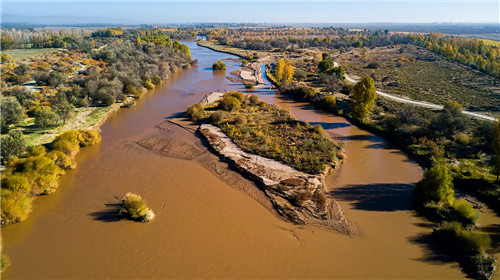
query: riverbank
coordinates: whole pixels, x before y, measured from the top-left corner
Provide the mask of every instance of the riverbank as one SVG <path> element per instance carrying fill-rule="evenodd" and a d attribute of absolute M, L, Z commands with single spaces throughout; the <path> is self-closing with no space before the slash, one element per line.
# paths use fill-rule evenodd
<path fill-rule="evenodd" d="M 267 56 L 268 54 L 267 52 L 259 51 L 253 51 L 236 48 L 225 45 L 221 45 L 216 43 L 215 41 L 204 40 L 200 40 L 196 42 L 200 46 L 208 48 L 215 51 L 231 54 L 235 55 L 242 58 L 250 60 L 255 59 L 257 59 L 263 56 Z"/>

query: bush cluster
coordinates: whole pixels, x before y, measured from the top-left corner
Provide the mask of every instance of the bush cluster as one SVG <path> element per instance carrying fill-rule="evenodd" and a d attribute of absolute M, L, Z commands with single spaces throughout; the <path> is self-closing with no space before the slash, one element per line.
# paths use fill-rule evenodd
<path fill-rule="evenodd" d="M 212 67 L 213 70 L 226 70 L 226 66 L 220 59 L 219 61 L 213 64 Z"/>
<path fill-rule="evenodd" d="M 33 196 L 50 194 L 56 190 L 58 186 L 58 178 L 67 170 L 76 167 L 73 158 L 81 147 L 93 145 L 100 141 L 100 136 L 96 131 L 90 130 L 70 130 L 58 136 L 52 143 L 52 150 L 48 152 L 44 146 L 37 146 L 32 148 L 25 156 L 20 158 L 14 157 L 6 162 L 6 169 L 2 174 L 1 219 L 1 223 L 6 224 L 18 222 L 26 219 L 31 209 Z"/>

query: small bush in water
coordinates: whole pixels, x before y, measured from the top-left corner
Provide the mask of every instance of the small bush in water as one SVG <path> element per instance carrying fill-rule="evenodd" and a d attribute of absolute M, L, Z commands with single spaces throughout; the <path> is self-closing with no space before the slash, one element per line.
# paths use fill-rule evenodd
<path fill-rule="evenodd" d="M 153 219 L 155 215 L 153 211 L 147 207 L 146 203 L 139 195 L 132 193 L 127 193 L 122 199 L 122 206 L 125 211 L 130 217 L 132 219 L 137 220 L 143 222 L 149 221 Z"/>

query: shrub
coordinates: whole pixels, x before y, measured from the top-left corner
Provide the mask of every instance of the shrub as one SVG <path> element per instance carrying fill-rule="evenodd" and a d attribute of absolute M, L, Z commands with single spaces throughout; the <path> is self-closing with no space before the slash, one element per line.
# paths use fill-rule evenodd
<path fill-rule="evenodd" d="M 2 179 L 2 188 L 4 189 L 8 189 L 15 192 L 23 193 L 29 195 L 31 191 L 31 187 L 29 183 L 28 179 L 24 174 L 20 173 L 15 173 L 10 176 Z"/>
<path fill-rule="evenodd" d="M 55 138 L 54 142 L 56 142 L 60 140 L 67 140 L 78 145 L 80 144 L 80 142 L 83 138 L 82 134 L 77 130 L 69 130 L 59 135 Z"/>
<path fill-rule="evenodd" d="M 187 108 L 186 113 L 190 116 L 191 120 L 195 121 L 199 121 L 204 118 L 205 114 L 204 115 L 204 110 L 203 106 L 199 103 L 195 103 L 197 104 L 192 105 Z"/>
<path fill-rule="evenodd" d="M 218 62 L 214 63 L 212 67 L 214 71 L 215 70 L 226 70 L 226 66 L 220 59 Z"/>
<path fill-rule="evenodd" d="M 5 271 L 5 270 L 9 265 L 10 267 L 10 262 L 9 258 L 5 255 L 2 254 L 0 258 L 1 258 L 0 271 L 1 272 Z"/>
<path fill-rule="evenodd" d="M 248 60 L 244 59 L 243 58 L 242 63 L 244 65 L 246 65 L 250 62 Z"/>
<path fill-rule="evenodd" d="M 366 67 L 366 68 L 371 69 L 378 69 L 380 65 L 376 62 L 371 62 L 373 63 L 369 63 Z"/>
<path fill-rule="evenodd" d="M 286 90 L 285 93 L 293 96 L 296 98 L 298 98 L 306 100 L 312 100 L 316 97 L 317 93 L 315 89 L 311 87 L 305 86 L 300 86 L 290 89 Z"/>
<path fill-rule="evenodd" d="M 479 216 L 470 203 L 469 203 L 463 199 L 459 199 L 454 202 L 453 207 L 459 217 L 464 223 L 469 224 L 476 224 L 479 218 Z"/>
<path fill-rule="evenodd" d="M 328 110 L 334 108 L 336 104 L 336 100 L 334 96 L 326 96 L 322 98 L 320 102 L 320 106 L 324 109 Z"/>
<path fill-rule="evenodd" d="M 162 82 L 161 77 L 157 75 L 154 75 L 152 78 L 151 82 L 155 85 L 160 85 Z"/>
<path fill-rule="evenodd" d="M 220 101 L 220 105 L 223 110 L 230 111 L 237 110 L 240 106 L 240 102 L 237 98 L 230 96 L 226 96 Z"/>
<path fill-rule="evenodd" d="M 20 192 L 16 192 L 9 189 L 2 189 L 1 200 L 1 224 L 8 224 L 18 222 L 26 219 L 31 211 L 32 209 L 32 202 L 28 194 Z"/>
<path fill-rule="evenodd" d="M 234 97 L 240 101 L 241 102 L 243 102 L 244 101 L 246 96 L 243 92 L 236 91 L 233 91 L 226 93 L 225 96 L 229 96 Z"/>
<path fill-rule="evenodd" d="M 258 104 L 259 100 L 257 96 L 251 95 L 249 98 L 249 100 L 250 104 L 254 105 Z"/>
<path fill-rule="evenodd" d="M 312 128 L 312 130 L 316 133 L 323 135 L 325 134 L 325 131 L 321 125 L 314 125 Z"/>
<path fill-rule="evenodd" d="M 470 139 L 468 135 L 462 132 L 456 133 L 453 137 L 456 142 L 460 144 L 467 145 L 470 143 Z"/>
<path fill-rule="evenodd" d="M 49 194 L 55 191 L 58 185 L 58 180 L 59 176 L 63 173 L 63 170 L 56 165 L 53 160 L 46 155 L 42 155 L 40 156 L 31 156 L 21 161 L 23 173 L 26 175 L 32 187 L 32 194 Z"/>
<path fill-rule="evenodd" d="M 122 206 L 124 210 L 129 216 L 132 219 L 143 222 L 149 221 L 153 219 L 155 215 L 153 211 L 147 207 L 146 203 L 139 195 L 132 193 L 127 193 L 122 199 Z"/>
<path fill-rule="evenodd" d="M 81 136 L 81 138 L 79 138 L 80 142 L 80 146 L 84 147 L 94 145 L 100 142 L 101 141 L 101 137 L 97 131 L 89 129 L 82 129 L 77 131 L 80 132 Z"/>
<path fill-rule="evenodd" d="M 128 84 L 125 89 L 125 92 L 134 96 L 135 98 L 139 98 L 141 96 L 141 92 L 137 89 L 135 85 L 131 84 Z"/>
<path fill-rule="evenodd" d="M 55 140 L 57 141 L 53 142 L 52 146 L 55 151 L 60 151 L 72 158 L 74 158 L 78 152 L 80 147 L 78 142 L 75 142 L 68 139 L 64 139 Z"/>
<path fill-rule="evenodd" d="M 239 126 L 243 125 L 247 123 L 247 119 L 244 115 L 240 114 L 236 116 L 235 116 L 234 120 L 233 120 L 235 124 Z"/>
<path fill-rule="evenodd" d="M 136 102 L 131 100 L 132 101 L 128 101 L 124 103 L 121 107 L 124 108 L 129 108 L 133 107 L 137 104 Z"/>
<path fill-rule="evenodd" d="M 216 124 L 220 122 L 224 117 L 223 113 L 219 111 L 216 111 L 211 114 L 209 118 L 211 123 Z"/>
<path fill-rule="evenodd" d="M 155 86 L 151 81 L 147 80 L 145 82 L 144 80 L 144 84 L 143 82 L 144 87 L 150 90 L 154 89 L 155 87 Z"/>
<path fill-rule="evenodd" d="M 248 89 L 252 89 L 256 86 L 252 83 L 247 83 L 246 85 L 245 83 L 245 88 Z"/>
<path fill-rule="evenodd" d="M 54 150 L 47 154 L 48 157 L 53 160 L 56 165 L 61 168 L 65 170 L 68 170 L 73 169 L 76 167 L 76 163 L 71 158 L 61 151 Z"/>
<path fill-rule="evenodd" d="M 489 236 L 485 234 L 476 233 L 471 230 L 464 228 L 460 222 L 453 221 L 451 222 L 443 222 L 440 227 L 437 228 L 438 232 L 444 235 L 443 237 L 447 239 L 449 243 L 451 243 L 455 245 L 457 249 L 468 255 L 476 253 L 483 254 L 485 253 L 485 250 L 491 246 L 491 240 Z"/>
<path fill-rule="evenodd" d="M 433 201 L 441 204 L 448 205 L 453 205 L 454 198 L 454 194 L 452 182 L 452 177 L 450 173 L 447 168 L 443 165 L 437 165 L 425 171 L 424 176 L 421 181 L 416 184 L 415 191 L 416 196 L 420 199 L 422 203 Z"/>

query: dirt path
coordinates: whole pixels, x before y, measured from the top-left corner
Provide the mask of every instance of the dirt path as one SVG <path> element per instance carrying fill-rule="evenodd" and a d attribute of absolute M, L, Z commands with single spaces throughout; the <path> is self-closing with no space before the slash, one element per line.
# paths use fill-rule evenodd
<path fill-rule="evenodd" d="M 377 90 L 376 93 L 380 96 L 397 101 L 398 102 L 406 103 L 422 107 L 434 109 L 442 109 L 444 106 L 428 102 L 411 100 L 411 99 L 399 97 L 395 95 L 384 92 Z M 479 113 L 469 111 L 465 110 L 462 110 L 462 113 L 480 119 L 492 121 L 496 121 L 496 118 L 494 117 Z M 352 83 L 356 85 L 357 81 L 348 75 L 345 74 L 346 79 Z M 339 64 L 336 62 L 334 62 L 336 68 Z"/>

